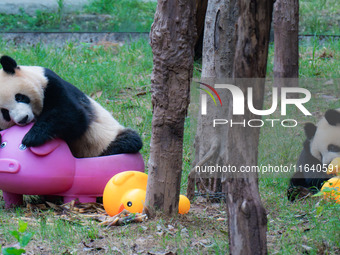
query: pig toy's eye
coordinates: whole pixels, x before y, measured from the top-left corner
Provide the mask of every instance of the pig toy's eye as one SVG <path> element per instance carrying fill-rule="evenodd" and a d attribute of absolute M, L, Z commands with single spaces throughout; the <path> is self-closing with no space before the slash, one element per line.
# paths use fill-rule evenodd
<path fill-rule="evenodd" d="M 20 150 L 25 150 L 27 148 L 26 145 L 22 144 L 20 144 L 19 147 Z"/>
<path fill-rule="evenodd" d="M 7 142 L 3 142 L 0 144 L 0 148 L 4 148 L 7 144 Z"/>

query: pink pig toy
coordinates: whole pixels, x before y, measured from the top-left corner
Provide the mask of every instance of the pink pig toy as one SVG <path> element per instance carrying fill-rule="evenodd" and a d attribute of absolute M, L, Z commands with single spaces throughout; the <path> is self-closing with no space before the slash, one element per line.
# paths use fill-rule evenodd
<path fill-rule="evenodd" d="M 96 198 L 102 196 L 106 184 L 110 178 L 120 172 L 132 170 L 144 172 L 144 162 L 140 153 L 130 154 L 120 154 L 107 156 L 88 158 L 74 158 L 69 148 L 65 142 L 59 139 L 54 139 L 39 147 L 31 147 L 27 148 L 21 144 L 22 139 L 32 126 L 32 124 L 23 127 L 15 126 L 0 132 L 1 136 L 0 155 L 0 189 L 2 190 L 6 208 L 23 203 L 23 194 L 28 195 L 56 195 L 64 197 L 64 202 L 68 202 L 74 199 L 79 199 L 79 202 L 95 202 Z"/>

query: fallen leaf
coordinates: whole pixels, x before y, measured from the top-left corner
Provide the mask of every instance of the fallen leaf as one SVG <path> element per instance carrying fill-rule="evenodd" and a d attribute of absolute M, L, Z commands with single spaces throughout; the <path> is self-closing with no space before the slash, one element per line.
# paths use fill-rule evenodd
<path fill-rule="evenodd" d="M 140 96 L 148 94 L 147 93 L 147 91 L 143 91 L 138 93 L 137 92 L 136 96 Z"/>
<path fill-rule="evenodd" d="M 96 99 L 100 98 L 103 92 L 104 91 L 96 91 L 98 92 L 94 92 L 90 94 L 90 96 L 92 99 Z"/>
<path fill-rule="evenodd" d="M 218 218 L 217 221 L 226 221 L 226 218 Z"/>
<path fill-rule="evenodd" d="M 51 202 L 47 201 L 46 200 L 46 204 L 54 210 L 58 211 L 62 211 L 64 209 L 62 207 L 55 204 Z"/>

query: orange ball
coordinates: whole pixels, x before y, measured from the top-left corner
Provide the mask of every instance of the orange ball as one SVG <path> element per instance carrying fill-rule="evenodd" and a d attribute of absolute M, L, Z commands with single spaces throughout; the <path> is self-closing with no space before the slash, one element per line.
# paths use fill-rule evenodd
<path fill-rule="evenodd" d="M 340 177 L 338 176 L 337 176 L 330 179 L 322 185 L 321 191 L 323 191 L 324 195 L 325 198 L 328 199 L 335 201 L 335 202 L 340 204 Z"/>
<path fill-rule="evenodd" d="M 180 195 L 178 209 L 179 209 L 179 213 L 181 214 L 185 214 L 189 212 L 190 208 L 190 201 L 186 196 L 182 195 Z"/>

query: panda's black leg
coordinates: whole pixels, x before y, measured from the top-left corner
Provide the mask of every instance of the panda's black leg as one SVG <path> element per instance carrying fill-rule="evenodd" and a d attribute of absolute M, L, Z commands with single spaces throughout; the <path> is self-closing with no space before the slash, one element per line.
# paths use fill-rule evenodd
<path fill-rule="evenodd" d="M 99 156 L 111 155 L 125 153 L 135 153 L 139 151 L 142 148 L 143 144 L 141 139 L 137 132 L 131 129 L 125 129 L 118 135 L 114 141 L 112 141 L 108 148 Z"/>

